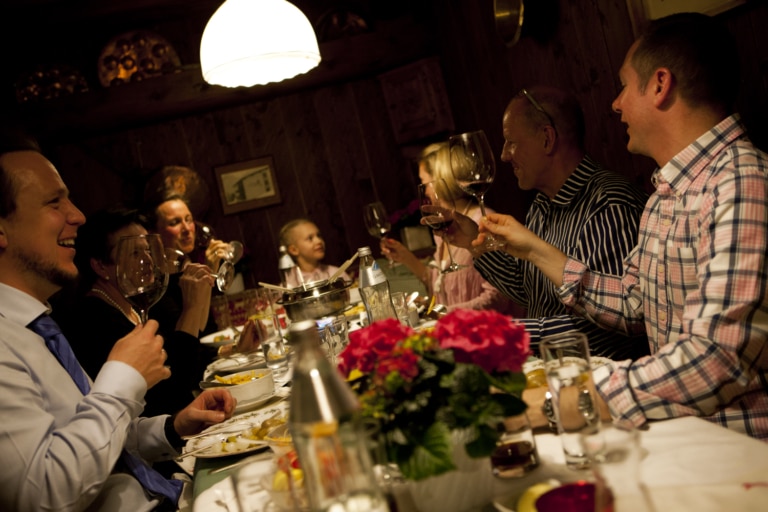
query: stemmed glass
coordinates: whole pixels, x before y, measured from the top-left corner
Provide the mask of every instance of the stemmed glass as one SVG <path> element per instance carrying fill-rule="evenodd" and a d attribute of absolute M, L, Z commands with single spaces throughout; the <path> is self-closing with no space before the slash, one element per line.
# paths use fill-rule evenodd
<path fill-rule="evenodd" d="M 381 240 L 391 232 L 391 223 L 388 218 L 386 210 L 384 206 L 381 202 L 375 202 L 366 205 L 364 215 L 366 227 L 370 235 Z M 394 262 L 388 258 L 390 268 L 394 266 Z"/>
<path fill-rule="evenodd" d="M 446 217 L 445 209 L 452 213 L 455 211 L 455 203 L 453 198 L 444 179 L 439 179 L 418 185 L 422 218 L 433 231 L 441 231 L 447 229 L 453 222 L 453 217 Z M 443 242 L 446 251 L 449 257 L 449 263 L 447 267 L 443 268 L 443 261 L 438 262 L 441 273 L 447 273 L 457 271 L 465 267 L 456 263 L 453 258 L 450 245 L 444 237 Z"/>
<path fill-rule="evenodd" d="M 486 214 L 484 196 L 495 178 L 495 159 L 484 131 L 480 130 L 449 137 L 449 143 L 451 170 L 459 186 L 466 192 L 477 198 L 483 218 Z M 505 244 L 499 241 L 489 233 L 486 233 L 485 244 L 488 249 L 502 249 Z"/>
<path fill-rule="evenodd" d="M 217 272 L 214 276 L 216 279 L 217 288 L 222 292 L 226 291 L 231 285 L 235 277 L 235 265 L 241 258 L 243 254 L 244 248 L 242 243 L 238 241 L 231 241 L 227 246 L 226 251 L 222 259 Z"/>
<path fill-rule="evenodd" d="M 117 286 L 121 293 L 132 306 L 139 311 L 141 323 L 145 324 L 148 318 L 148 311 L 162 296 L 165 292 L 168 284 L 169 274 L 164 248 L 160 235 L 156 234 L 139 235 L 122 237 L 118 240 L 116 262 Z"/>

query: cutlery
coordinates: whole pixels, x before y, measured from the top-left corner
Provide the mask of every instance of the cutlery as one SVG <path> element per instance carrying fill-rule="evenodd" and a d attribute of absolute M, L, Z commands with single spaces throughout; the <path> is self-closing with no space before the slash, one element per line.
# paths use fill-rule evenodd
<path fill-rule="evenodd" d="M 295 291 L 292 289 L 283 287 L 263 282 L 258 282 L 259 285 L 265 288 L 266 288 L 287 293 L 292 293 Z"/>
<path fill-rule="evenodd" d="M 341 265 L 337 270 L 328 280 L 329 284 L 333 282 L 340 277 L 342 273 L 345 272 L 358 256 L 358 253 L 356 253 Z"/>

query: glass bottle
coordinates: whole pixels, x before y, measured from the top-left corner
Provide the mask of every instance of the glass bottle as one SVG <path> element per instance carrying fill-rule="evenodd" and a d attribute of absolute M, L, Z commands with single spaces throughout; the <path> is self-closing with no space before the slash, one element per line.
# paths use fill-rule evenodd
<path fill-rule="evenodd" d="M 361 297 L 364 303 L 368 317 L 369 323 L 388 318 L 398 318 L 392 303 L 390 289 L 386 276 L 372 255 L 371 248 L 366 246 L 358 249 L 358 253 L 360 260 L 360 267 L 359 284 Z"/>
<path fill-rule="evenodd" d="M 284 245 L 279 246 L 280 256 L 278 263 L 278 267 L 281 279 L 281 286 L 287 288 L 291 288 L 288 284 L 288 280 L 293 268 L 297 265 L 289 253 Z M 301 276 L 300 270 L 298 275 Z"/>
<path fill-rule="evenodd" d="M 311 511 L 334 512 L 388 512 L 389 508 L 381 491 L 375 483 L 365 430 L 359 414 L 360 406 L 354 393 L 335 368 L 325 357 L 322 351 L 316 322 L 311 319 L 291 324 L 290 332 L 291 342 L 298 349 L 293 371 L 289 418 L 289 427 L 304 475 L 304 483 Z"/>

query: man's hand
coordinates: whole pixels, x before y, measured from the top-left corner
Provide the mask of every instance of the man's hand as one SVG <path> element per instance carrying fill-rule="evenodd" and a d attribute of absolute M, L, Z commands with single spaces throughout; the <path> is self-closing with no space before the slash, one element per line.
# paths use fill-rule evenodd
<path fill-rule="evenodd" d="M 471 251 L 474 256 L 478 256 L 483 252 L 485 252 L 483 247 L 475 247 L 472 243 L 478 236 L 478 225 L 471 218 L 456 211 L 453 211 L 437 205 L 426 205 L 422 208 L 428 212 L 439 212 L 448 220 L 453 220 L 446 230 L 439 231 L 435 231 L 435 233 L 451 244 Z M 427 225 L 422 218 L 421 225 Z"/>
<path fill-rule="evenodd" d="M 209 426 L 224 421 L 233 415 L 236 405 L 236 399 L 232 397 L 228 390 L 224 388 L 213 388 L 205 390 L 175 416 L 174 421 L 174 428 L 180 437 L 197 434 Z"/>
<path fill-rule="evenodd" d="M 107 360 L 124 362 L 138 371 L 144 378 L 149 389 L 162 380 L 169 378 L 171 374 L 170 367 L 164 366 L 168 355 L 162 347 L 164 342 L 162 336 L 157 335 L 158 323 L 154 320 L 148 320 L 146 324 L 138 324 L 133 331 L 116 342 L 109 354 Z"/>

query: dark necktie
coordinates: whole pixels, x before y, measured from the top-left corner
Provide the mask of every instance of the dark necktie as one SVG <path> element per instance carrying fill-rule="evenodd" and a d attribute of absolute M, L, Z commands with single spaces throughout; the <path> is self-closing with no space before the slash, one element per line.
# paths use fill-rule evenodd
<path fill-rule="evenodd" d="M 28 325 L 30 329 L 41 336 L 45 341 L 46 345 L 70 375 L 84 396 L 90 391 L 90 385 L 87 377 L 78 362 L 69 343 L 61 331 L 57 323 L 47 314 L 43 314 Z M 176 480 L 168 480 L 145 463 L 141 458 L 123 450 L 121 460 L 129 469 L 146 490 L 156 496 L 161 496 L 170 500 L 175 504 L 177 503 L 183 486 L 183 482 Z"/>

